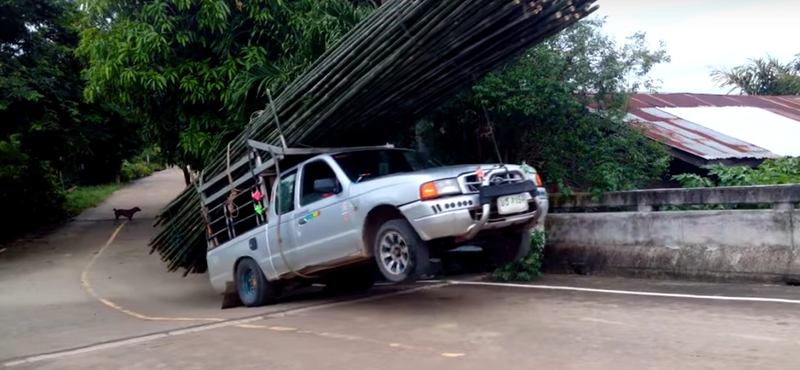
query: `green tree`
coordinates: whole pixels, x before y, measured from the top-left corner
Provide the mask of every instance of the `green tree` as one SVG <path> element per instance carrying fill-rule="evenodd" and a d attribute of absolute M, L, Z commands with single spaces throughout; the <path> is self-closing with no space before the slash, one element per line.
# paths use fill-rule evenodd
<path fill-rule="evenodd" d="M 630 95 L 640 89 L 654 90 L 659 82 L 647 76 L 653 65 L 670 61 L 662 43 L 657 50 L 650 50 L 644 33 L 633 34 L 622 46 L 601 32 L 605 19 L 593 18 L 581 22 L 545 43 L 531 49 L 508 67 L 489 75 L 474 85 L 470 91 L 455 98 L 443 107 L 414 133 L 435 156 L 446 162 L 496 161 L 499 156 L 503 162 L 518 163 L 525 161 L 539 169 L 546 181 L 556 184 L 562 192 L 576 189 L 598 191 L 633 189 L 644 185 L 663 174 L 670 159 L 664 147 L 648 139 L 639 131 L 623 120 Z M 491 137 L 496 139 L 497 149 Z"/>
<path fill-rule="evenodd" d="M 718 87 L 729 88 L 729 94 L 738 90 L 740 94 L 753 95 L 800 95 L 800 54 L 798 54 L 792 62 L 784 63 L 772 57 L 749 59 L 746 64 L 730 68 L 723 67 L 712 70 L 711 77 Z"/>
<path fill-rule="evenodd" d="M 148 137 L 157 142 L 169 163 L 198 169 L 246 125 L 247 114 L 264 107 L 267 89 L 276 94 L 374 8 L 369 2 L 337 0 L 254 0 L 250 1 L 230 0 L 84 0 L 87 16 L 87 28 L 83 33 L 79 52 L 89 58 L 90 65 L 86 72 L 89 83 L 84 95 L 91 101 L 108 101 L 128 108 L 146 124 Z"/>
<path fill-rule="evenodd" d="M 79 39 L 77 29 L 78 10 L 74 2 L 59 0 L 2 0 L 0 4 L 0 122 L 0 200 L 5 207 L 15 212 L 14 216 L 5 222 L 0 238 L 6 239 L 62 216 L 62 188 L 77 183 L 94 183 L 112 181 L 119 170 L 123 158 L 139 150 L 140 142 L 136 127 L 123 119 L 124 115 L 111 106 L 86 103 L 83 99 L 84 84 L 80 76 L 83 65 L 73 54 Z"/>

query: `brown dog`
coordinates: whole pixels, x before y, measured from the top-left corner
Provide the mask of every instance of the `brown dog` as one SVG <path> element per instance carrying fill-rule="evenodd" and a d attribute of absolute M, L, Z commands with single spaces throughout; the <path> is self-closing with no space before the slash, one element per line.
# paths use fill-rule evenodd
<path fill-rule="evenodd" d="M 130 221 L 135 213 L 141 211 L 140 207 L 135 207 L 131 209 L 118 209 L 114 208 L 115 220 L 119 220 L 120 216 L 124 216 L 125 217 Z"/>

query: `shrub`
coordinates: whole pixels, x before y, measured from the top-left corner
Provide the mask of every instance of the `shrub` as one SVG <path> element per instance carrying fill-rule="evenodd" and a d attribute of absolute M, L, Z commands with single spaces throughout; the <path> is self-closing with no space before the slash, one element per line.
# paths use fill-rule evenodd
<path fill-rule="evenodd" d="M 152 163 L 148 164 L 143 160 L 139 159 L 132 162 L 127 160 L 123 160 L 120 170 L 120 180 L 123 182 L 127 182 L 151 175 L 153 172 L 163 170 L 164 166 L 159 163 Z"/>
<path fill-rule="evenodd" d="M 8 241 L 48 223 L 54 222 L 63 217 L 62 207 L 64 196 L 60 188 L 59 181 L 49 163 L 35 160 L 21 150 L 21 144 L 17 137 L 12 135 L 8 140 L 0 140 L 0 201 L 8 214 L 0 231 L 0 241 Z"/>
<path fill-rule="evenodd" d="M 524 257 L 516 261 L 499 268 L 495 270 L 492 276 L 494 280 L 501 281 L 528 281 L 541 275 L 541 270 L 542 258 L 544 250 L 545 240 L 545 233 L 542 231 L 534 231 L 531 236 L 530 243 L 530 247 L 531 253 Z"/>
<path fill-rule="evenodd" d="M 64 205 L 64 209 L 69 216 L 74 216 L 86 209 L 97 206 L 110 196 L 110 195 L 121 187 L 119 184 L 106 184 L 108 185 L 103 185 L 80 187 L 66 194 L 66 199 Z"/>

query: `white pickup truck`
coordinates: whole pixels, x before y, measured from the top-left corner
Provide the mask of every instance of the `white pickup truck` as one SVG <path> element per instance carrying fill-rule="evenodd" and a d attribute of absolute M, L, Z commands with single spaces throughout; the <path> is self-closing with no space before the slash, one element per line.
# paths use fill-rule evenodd
<path fill-rule="evenodd" d="M 207 264 L 211 284 L 218 293 L 237 296 L 246 307 L 270 303 L 287 287 L 319 282 L 341 289 L 368 289 L 374 284 L 377 271 L 390 282 L 414 281 L 429 272 L 431 259 L 463 245 L 479 246 L 490 260 L 498 264 L 510 262 L 529 253 L 530 230 L 545 217 L 548 209 L 547 195 L 538 174 L 529 167 L 500 164 L 437 166 L 419 161 L 415 152 L 386 146 L 332 149 L 310 148 L 283 148 L 250 141 L 253 151 L 248 163 L 237 163 L 231 170 L 243 176 L 230 186 L 203 186 L 204 212 L 208 226 Z M 243 185 L 248 191 L 229 191 Z"/>

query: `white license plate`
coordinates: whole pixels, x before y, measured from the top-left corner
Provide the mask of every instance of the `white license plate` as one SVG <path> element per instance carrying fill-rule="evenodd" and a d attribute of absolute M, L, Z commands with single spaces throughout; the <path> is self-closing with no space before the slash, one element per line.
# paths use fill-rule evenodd
<path fill-rule="evenodd" d="M 528 210 L 528 200 L 530 199 L 530 195 L 527 193 L 518 194 L 498 197 L 497 204 L 499 214 L 503 215 L 515 213 L 524 212 Z"/>

